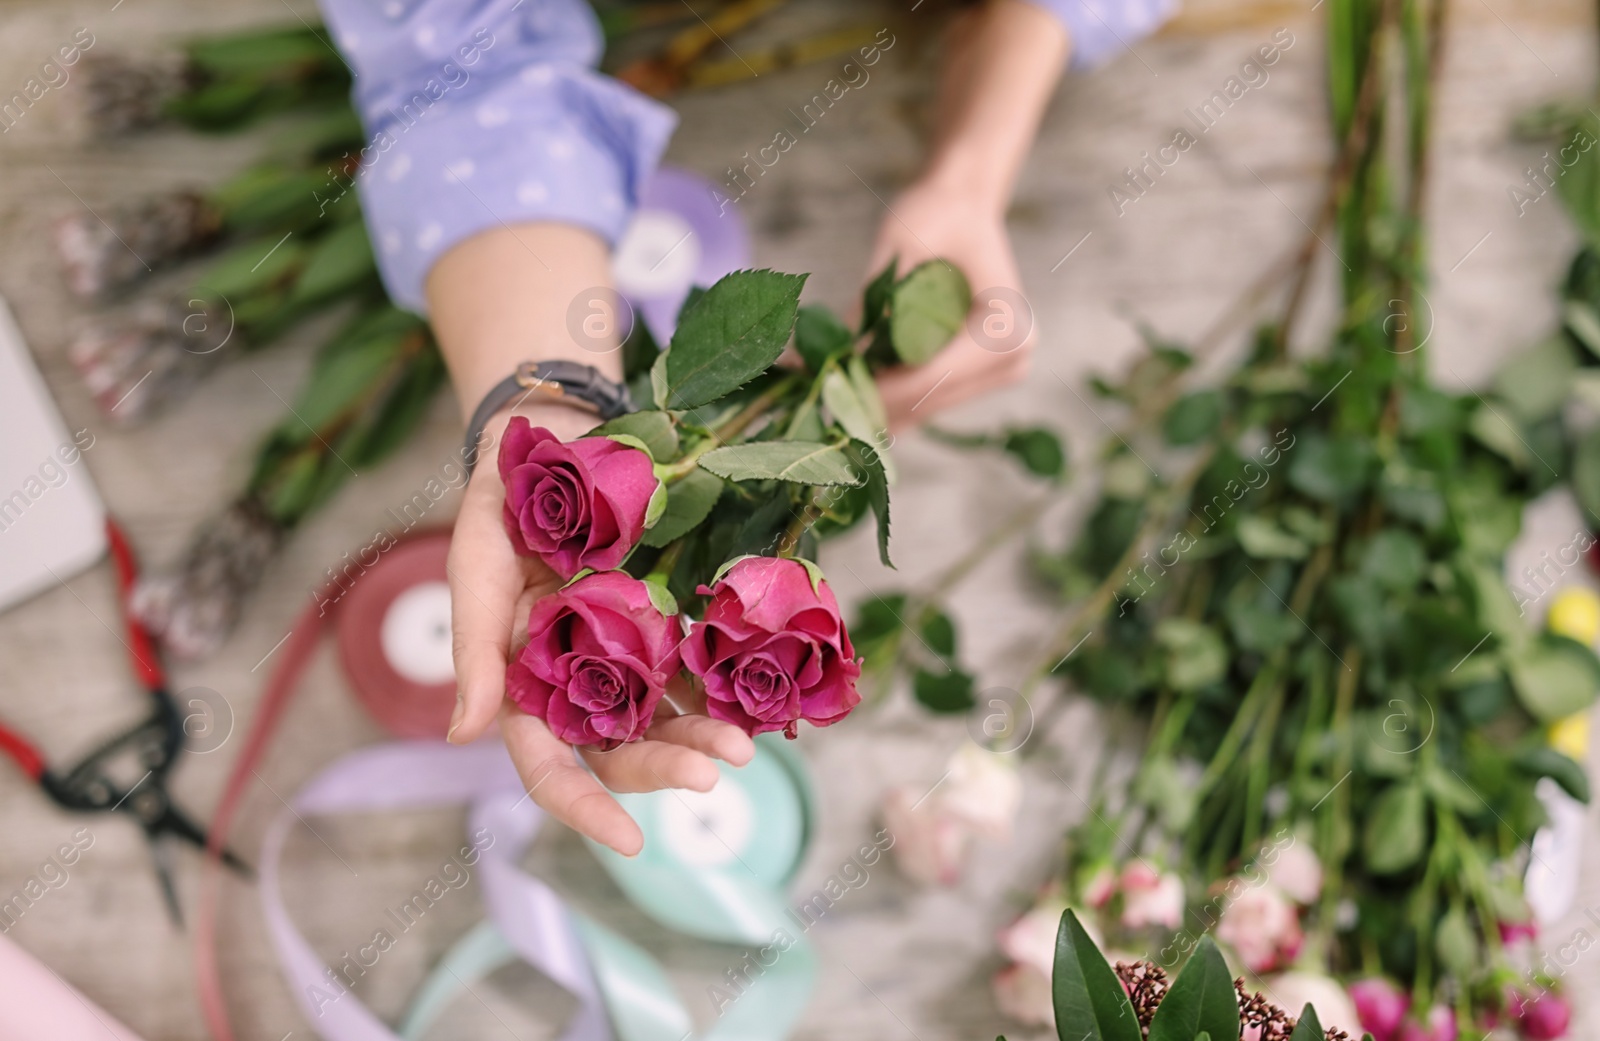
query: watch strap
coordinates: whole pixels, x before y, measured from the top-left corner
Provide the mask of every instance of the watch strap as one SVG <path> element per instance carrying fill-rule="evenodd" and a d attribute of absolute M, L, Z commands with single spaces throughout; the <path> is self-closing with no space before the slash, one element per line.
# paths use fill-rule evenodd
<path fill-rule="evenodd" d="M 490 389 L 473 413 L 468 424 L 462 457 L 469 473 L 475 466 L 485 427 L 490 419 L 503 408 L 533 394 L 544 394 L 564 403 L 594 411 L 602 420 L 610 420 L 635 410 L 625 385 L 605 376 L 592 366 L 564 359 L 519 363 L 516 371 Z"/>

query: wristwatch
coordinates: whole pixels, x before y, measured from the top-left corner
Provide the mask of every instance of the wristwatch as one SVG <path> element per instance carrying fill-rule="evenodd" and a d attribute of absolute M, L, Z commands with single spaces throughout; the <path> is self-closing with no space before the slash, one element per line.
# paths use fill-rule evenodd
<path fill-rule="evenodd" d="M 469 474 L 475 465 L 484 430 L 490 418 L 508 405 L 536 393 L 548 395 L 561 402 L 594 411 L 603 420 L 610 420 L 635 410 L 625 385 L 605 376 L 592 366 L 568 360 L 521 362 L 515 372 L 491 388 L 470 417 L 462 455 Z"/>

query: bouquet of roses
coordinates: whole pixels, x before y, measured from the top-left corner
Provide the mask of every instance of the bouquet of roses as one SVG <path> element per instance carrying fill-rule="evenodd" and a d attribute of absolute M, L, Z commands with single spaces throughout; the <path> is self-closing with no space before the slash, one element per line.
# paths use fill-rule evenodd
<path fill-rule="evenodd" d="M 514 417 L 498 448 L 506 533 L 519 554 L 537 557 L 568 584 L 534 605 L 525 644 L 507 668 L 510 698 L 570 744 L 610 749 L 643 736 L 671 678 L 685 670 L 703 685 L 709 714 L 753 734 L 777 730 L 793 738 L 801 720 L 823 727 L 845 716 L 858 702 L 859 663 L 833 593 L 813 560 L 817 537 L 874 514 L 884 563 L 889 529 L 887 430 L 867 358 L 910 358 L 945 341 L 970 304 L 965 281 L 943 261 L 930 261 L 898 280 L 893 265 L 868 288 L 861 325 L 853 332 L 824 309 L 797 305 L 805 277 L 768 271 L 737 271 L 689 298 L 667 350 L 631 340 L 628 369 L 639 395 L 656 406 L 605 423 L 585 437 L 568 442 Z M 800 366 L 778 366 L 792 333 Z"/>

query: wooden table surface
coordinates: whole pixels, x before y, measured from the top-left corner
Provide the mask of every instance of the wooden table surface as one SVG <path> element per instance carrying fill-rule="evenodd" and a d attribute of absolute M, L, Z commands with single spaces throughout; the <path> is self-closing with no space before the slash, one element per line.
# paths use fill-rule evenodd
<path fill-rule="evenodd" d="M 1058 92 L 1018 191 L 1010 226 L 1043 336 L 1034 376 L 1027 384 L 948 414 L 949 427 L 979 429 L 1003 419 L 1055 422 L 1082 461 L 1105 434 L 1100 422 L 1062 386 L 1119 367 L 1138 346 L 1132 318 L 1177 337 L 1193 336 L 1305 233 L 1329 151 L 1321 104 L 1321 30 L 1311 3 L 1196 0 L 1173 25 L 1092 75 L 1070 77 Z M 0 140 L 0 283 L 70 424 L 97 432 L 88 470 L 148 561 L 170 561 L 195 523 L 240 485 L 256 438 L 300 381 L 323 322 L 262 353 L 225 364 L 191 400 L 144 427 L 115 429 L 97 413 L 64 355 L 85 310 L 66 294 L 47 248 L 49 221 L 83 203 L 98 209 L 170 185 L 213 182 L 250 160 L 257 142 L 163 134 L 86 148 L 65 129 L 63 98 L 50 95 Z M 1545 98 L 1590 90 L 1597 61 L 1591 6 L 1572 0 L 1454 0 L 1440 100 L 1433 224 L 1431 363 L 1444 386 L 1480 383 L 1503 356 L 1542 335 L 1554 322 L 1553 289 L 1576 239 L 1553 199 L 1518 215 L 1507 194 L 1540 150 L 1507 139 L 1510 116 Z M 951 890 L 919 891 L 884 864 L 815 930 L 822 968 L 800 1038 L 919 1040 L 1029 1035 L 1001 1022 L 986 985 L 999 963 L 992 940 L 1056 862 L 1060 831 L 1079 819 L 1091 757 L 1112 736 L 1084 704 L 1061 715 L 1028 768 L 1021 833 L 1009 844 L 980 847 L 965 881 Z M 900 45 L 741 201 L 760 265 L 812 273 L 808 298 L 843 306 L 854 292 L 884 203 L 914 172 L 933 79 L 926 27 L 905 4 L 855 5 L 853 17 L 894 26 Z M 93 848 L 8 934 L 150 1041 L 203 1038 L 187 937 L 168 926 L 139 832 L 124 820 L 93 819 Z M 423 433 L 392 461 L 361 476 L 286 545 L 236 633 L 213 659 L 176 668 L 176 686 L 214 689 L 233 709 L 240 730 L 214 753 L 187 756 L 174 784 L 183 804 L 208 813 L 258 699 L 261 658 L 277 645 L 328 564 L 369 538 L 451 452 L 460 420 L 442 396 Z M 0 700 L 5 716 L 39 738 L 50 756 L 68 758 L 136 713 L 122 648 L 96 620 L 115 614 L 110 568 L 103 566 L 0 616 Z M 384 915 L 434 872 L 459 835 L 459 813 L 326 821 L 290 841 L 284 886 L 310 941 L 331 959 L 368 941 Z M 913 585 L 1001 520 L 994 503 L 1029 491 L 1004 469 L 952 454 L 913 434 L 897 446 L 896 574 L 880 568 L 864 532 L 830 545 L 823 560 L 843 596 Z M 935 780 L 965 724 L 925 720 L 897 699 L 803 742 L 819 783 L 823 826 L 800 883 L 810 892 L 873 830 L 877 801 L 891 784 Z M 81 26 L 92 30 L 97 48 L 144 51 L 180 34 L 315 16 L 304 0 L 96 0 L 0 0 L 0 94 L 8 94 Z M 803 102 L 832 72 L 819 65 L 685 97 L 669 161 L 714 176 L 774 133 L 784 108 Z M 225 890 L 222 967 L 242 1039 L 312 1036 L 277 971 L 253 889 L 233 883 Z M 335 757 L 381 736 L 346 694 L 331 654 L 322 654 L 261 772 L 274 793 L 288 794 Z M 1019 594 L 1020 562 L 1013 552 L 956 597 L 970 656 L 989 686 L 1016 682 L 1015 669 L 1042 632 L 1047 614 Z M 1296 39 L 1270 75 L 1121 216 L 1107 191 L 1282 26 Z M 474 886 L 452 895 L 396 943 L 356 989 L 382 1016 L 394 1017 L 440 952 L 482 914 Z M 530 974 L 507 973 L 456 1009 L 448 1036 L 551 1038 L 570 1001 Z M 0 770 L 0 898 L 6 897 L 82 822 L 56 811 L 12 772 Z M 728 963 L 728 952 L 682 942 L 615 907 L 607 912 L 670 959 L 695 1017 L 710 1018 L 704 985 Z M 540 869 L 591 907 L 616 896 L 569 834 L 550 834 L 533 853 Z M 1583 897 L 1549 939 L 1556 947 L 1598 930 L 1582 909 L 1600 904 L 1600 858 L 1591 814 Z M 1572 1037 L 1600 1035 L 1600 955 L 1587 954 L 1569 970 L 1581 1017 Z M 279 801 L 262 786 L 249 798 L 236 835 L 251 858 Z M 777 32 L 851 8 L 841 1 L 786 12 Z M 196 862 L 183 854 L 177 879 L 186 905 L 196 896 Z M 1315 314 L 1330 314 L 1325 285 Z"/>

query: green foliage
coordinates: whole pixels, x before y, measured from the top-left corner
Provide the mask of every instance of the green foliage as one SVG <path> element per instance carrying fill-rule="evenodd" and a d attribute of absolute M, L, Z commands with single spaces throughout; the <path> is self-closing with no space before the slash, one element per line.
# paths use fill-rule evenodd
<path fill-rule="evenodd" d="M 1074 1038 L 1080 1041 L 1143 1041 L 1141 1029 L 1130 1002 L 1115 974 L 1073 912 L 1069 909 L 1062 916 L 1057 936 L 1052 977 L 1052 997 L 1058 1036 L 1063 1039 Z"/>
<path fill-rule="evenodd" d="M 960 329 L 971 307 L 971 291 L 963 274 L 948 262 L 935 259 L 920 264 L 894 285 L 889 302 L 889 338 L 895 353 L 901 362 L 910 365 L 922 365 L 941 350 Z"/>
<path fill-rule="evenodd" d="M 777 359 L 789 339 L 797 317 L 798 298 L 806 277 L 763 270 L 736 273 L 720 280 L 700 298 L 685 308 L 665 357 L 665 398 L 657 403 L 671 409 L 691 408 L 715 401 L 765 372 Z"/>

